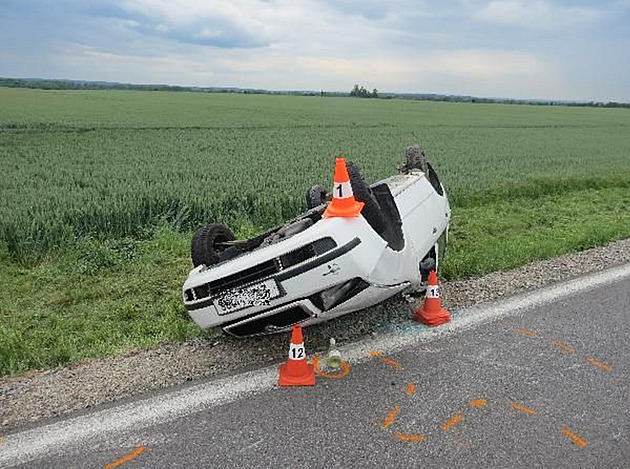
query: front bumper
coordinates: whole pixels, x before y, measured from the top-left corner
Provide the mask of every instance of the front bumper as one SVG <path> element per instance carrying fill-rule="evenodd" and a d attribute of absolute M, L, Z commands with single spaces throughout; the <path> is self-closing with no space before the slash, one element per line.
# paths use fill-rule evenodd
<path fill-rule="evenodd" d="M 322 305 L 316 300 L 310 298 L 329 288 L 355 278 L 365 276 L 370 273 L 360 261 L 359 248 L 362 243 L 360 238 L 354 237 L 350 241 L 313 258 L 286 269 L 281 269 L 264 277 L 214 294 L 211 288 L 206 288 L 211 282 L 198 284 L 195 280 L 199 273 L 195 274 L 184 284 L 184 303 L 194 321 L 202 328 L 217 326 L 223 326 L 227 329 L 240 330 L 240 322 L 273 315 L 277 324 L 271 322 L 272 326 L 283 327 L 283 317 L 289 314 L 279 315 L 285 311 L 292 311 L 292 316 L 299 319 L 293 323 L 319 315 L 322 311 Z M 190 290 L 208 293 L 207 297 L 200 299 L 191 298 Z M 251 292 L 267 287 L 267 294 L 254 298 Z M 232 308 L 225 308 L 225 297 L 229 298 Z M 260 330 L 255 333 L 273 332 Z"/>
<path fill-rule="evenodd" d="M 308 299 L 298 300 L 250 317 L 232 323 L 222 328 L 226 333 L 240 337 L 263 334 L 269 334 L 283 331 L 295 324 L 304 322 L 319 315 L 322 311 Z"/>

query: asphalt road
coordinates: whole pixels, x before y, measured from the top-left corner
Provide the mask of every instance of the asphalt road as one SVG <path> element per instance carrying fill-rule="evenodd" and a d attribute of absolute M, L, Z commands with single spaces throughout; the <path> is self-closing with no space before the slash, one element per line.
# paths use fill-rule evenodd
<path fill-rule="evenodd" d="M 313 388 L 279 388 L 270 385 L 245 389 L 243 395 L 214 402 L 184 414 L 132 429 L 122 423 L 120 433 L 110 426 L 106 432 L 54 448 L 38 459 L 25 461 L 20 467 L 106 467 L 109 463 L 125 467 L 460 467 L 630 467 L 630 380 L 628 376 L 630 324 L 630 276 L 625 276 L 561 298 L 507 313 L 493 319 L 410 343 L 402 352 L 384 353 L 393 363 L 375 357 L 362 359 L 342 380 L 319 377 Z M 466 314 L 454 316 L 453 325 L 466 319 Z M 418 326 L 410 324 L 408 333 L 412 335 Z"/>

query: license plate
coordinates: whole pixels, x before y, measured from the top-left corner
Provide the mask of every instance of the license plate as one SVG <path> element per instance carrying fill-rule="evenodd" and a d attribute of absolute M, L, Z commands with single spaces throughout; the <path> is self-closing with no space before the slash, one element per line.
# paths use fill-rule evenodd
<path fill-rule="evenodd" d="M 280 296 L 280 292 L 275 280 L 267 280 L 267 281 L 241 288 L 229 290 L 214 298 L 213 303 L 216 308 L 219 315 L 221 315 L 245 308 L 251 307 L 268 305 L 271 300 Z"/>

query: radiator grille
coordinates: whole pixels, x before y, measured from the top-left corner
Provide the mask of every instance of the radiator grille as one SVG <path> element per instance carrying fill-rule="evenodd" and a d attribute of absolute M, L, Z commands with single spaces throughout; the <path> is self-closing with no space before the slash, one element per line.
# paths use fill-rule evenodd
<path fill-rule="evenodd" d="M 329 251 L 333 249 L 337 246 L 336 242 L 330 237 L 326 237 L 315 241 L 279 257 L 265 262 L 220 279 L 187 290 L 183 293 L 187 302 L 209 298 L 215 296 L 224 291 L 240 287 L 269 277 L 277 273 L 282 269 L 286 269 Z"/>

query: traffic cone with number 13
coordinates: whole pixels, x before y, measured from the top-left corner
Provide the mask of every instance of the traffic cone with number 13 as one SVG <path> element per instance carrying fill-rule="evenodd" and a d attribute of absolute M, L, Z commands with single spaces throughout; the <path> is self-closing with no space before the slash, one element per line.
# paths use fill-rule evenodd
<path fill-rule="evenodd" d="M 442 307 L 439 291 L 437 276 L 434 270 L 431 270 L 429 275 L 424 303 L 421 308 L 417 308 L 414 312 L 413 319 L 426 325 L 431 326 L 437 326 L 450 321 L 451 317 L 449 312 Z"/>
<path fill-rule="evenodd" d="M 315 376 L 313 364 L 308 364 L 306 358 L 306 354 L 301 325 L 295 325 L 292 330 L 292 334 L 289 355 L 286 363 L 280 365 L 279 386 L 310 386 L 315 385 Z"/>

